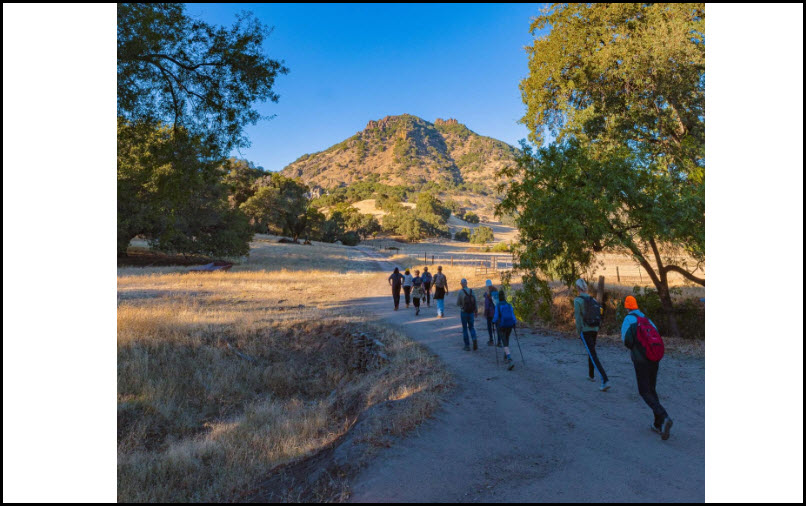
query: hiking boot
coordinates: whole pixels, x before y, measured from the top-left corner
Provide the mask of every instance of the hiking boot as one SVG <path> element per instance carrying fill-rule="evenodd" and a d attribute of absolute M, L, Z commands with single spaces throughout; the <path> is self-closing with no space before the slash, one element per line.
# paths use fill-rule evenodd
<path fill-rule="evenodd" d="M 592 382 L 595 382 L 595 378 L 591 376 L 588 376 L 587 379 Z"/>
<path fill-rule="evenodd" d="M 473 340 L 473 351 L 479 350 L 478 349 L 478 345 L 476 340 Z"/>
<path fill-rule="evenodd" d="M 420 309 L 418 308 L 417 307 L 415 315 L 417 315 L 415 316 L 419 315 L 419 313 Z"/>
<path fill-rule="evenodd" d="M 495 344 L 493 340 L 489 340 L 487 344 L 489 346 L 494 346 L 494 344 Z"/>
<path fill-rule="evenodd" d="M 607 391 L 610 387 L 609 381 L 605 382 L 604 381 L 600 387 L 600 391 Z"/>
<path fill-rule="evenodd" d="M 657 433 L 658 434 L 662 434 L 662 427 L 658 426 L 654 425 L 651 425 L 651 429 L 652 431 Z"/>
<path fill-rule="evenodd" d="M 503 346 L 502 342 L 499 341 L 497 344 L 497 347 L 502 348 L 503 348 Z"/>
<path fill-rule="evenodd" d="M 406 308 L 409 308 L 410 304 L 408 302 L 406 305 Z"/>
<path fill-rule="evenodd" d="M 662 426 L 661 437 L 662 440 L 668 440 L 670 436 L 670 430 L 673 424 L 672 420 L 670 418 L 666 417 L 664 421 Z"/>
<path fill-rule="evenodd" d="M 470 347 L 467 345 L 465 345 L 463 349 L 465 351 L 470 351 Z"/>

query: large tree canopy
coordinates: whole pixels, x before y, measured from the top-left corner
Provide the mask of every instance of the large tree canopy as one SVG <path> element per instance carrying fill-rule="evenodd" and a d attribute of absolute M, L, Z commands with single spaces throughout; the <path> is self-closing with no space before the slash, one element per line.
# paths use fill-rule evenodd
<path fill-rule="evenodd" d="M 250 13 L 242 14 L 231 28 L 219 27 L 188 17 L 182 4 L 163 4 L 124 3 L 118 5 L 118 115 L 130 122 L 157 122 L 184 128 L 191 136 L 199 136 L 207 147 L 221 155 L 227 155 L 231 149 L 249 144 L 243 132 L 245 126 L 256 122 L 261 117 L 254 107 L 254 102 L 267 100 L 278 101 L 278 95 L 272 90 L 277 75 L 287 73 L 287 67 L 265 55 L 263 45 L 270 31 Z"/>
<path fill-rule="evenodd" d="M 677 334 L 667 276 L 673 271 L 696 283 L 705 284 L 686 264 L 686 259 L 704 261 L 704 4 L 558 4 L 548 7 L 531 25 L 532 33 L 549 28 L 548 34 L 538 36 L 529 51 L 529 75 L 520 84 L 527 112 L 522 120 L 530 129 L 530 140 L 541 145 L 550 133 L 555 143 L 535 151 L 524 143 L 517 167 L 504 169 L 502 175 L 513 178 L 498 212 L 516 216 L 520 234 L 519 263 L 533 278 L 536 271 L 555 272 L 569 284 L 593 263 L 596 253 L 616 250 L 629 252 L 647 272 L 658 291 L 672 331 Z"/>
<path fill-rule="evenodd" d="M 648 162 L 702 183 L 704 175 L 704 137 L 705 21 L 704 4 L 609 4 L 556 4 L 549 7 L 531 25 L 532 33 L 550 28 L 549 34 L 537 38 L 529 49 L 529 75 L 521 83 L 522 96 L 528 110 L 522 121 L 530 128 L 530 140 L 540 144 L 549 132 L 561 139 L 570 135 L 601 151 L 628 146 Z"/>
<path fill-rule="evenodd" d="M 218 162 L 204 161 L 201 155 L 204 149 L 199 138 L 188 136 L 184 130 L 165 127 L 157 128 L 144 124 L 131 125 L 119 118 L 117 139 L 118 231 L 118 256 L 124 256 L 131 239 L 138 235 L 144 236 L 155 247 L 162 251 L 214 255 L 235 256 L 248 254 L 248 243 L 252 235 L 245 217 L 239 210 L 231 208 L 227 201 L 227 187 L 221 183 L 222 171 Z"/>

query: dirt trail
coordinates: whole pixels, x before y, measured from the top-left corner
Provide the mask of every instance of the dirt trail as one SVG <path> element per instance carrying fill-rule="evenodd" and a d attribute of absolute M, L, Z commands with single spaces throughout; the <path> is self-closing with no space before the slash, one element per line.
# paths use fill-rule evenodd
<path fill-rule="evenodd" d="M 525 367 L 512 337 L 513 357 L 518 359 L 513 372 L 495 364 L 495 347 L 487 347 L 486 323 L 477 321 L 480 348 L 475 352 L 464 352 L 454 291 L 446 299 L 447 318 L 437 320 L 435 306 L 423 309 L 417 318 L 413 308 L 394 311 L 385 275 L 379 275 L 378 292 L 358 302 L 379 320 L 395 326 L 439 356 L 456 378 L 457 388 L 432 419 L 374 459 L 353 481 L 351 502 L 501 502 L 636 501 L 651 502 L 704 501 L 704 359 L 668 356 L 661 363 L 658 384 L 661 400 L 675 422 L 671 438 L 664 442 L 650 430 L 651 412 L 638 395 L 632 366 L 626 348 L 605 342 L 596 347 L 613 386 L 609 392 L 599 392 L 598 385 L 587 380 L 586 354 L 579 341 L 518 331 L 526 361 Z M 373 254 L 386 273 L 393 267 Z M 452 288 L 459 285 L 446 271 Z"/>

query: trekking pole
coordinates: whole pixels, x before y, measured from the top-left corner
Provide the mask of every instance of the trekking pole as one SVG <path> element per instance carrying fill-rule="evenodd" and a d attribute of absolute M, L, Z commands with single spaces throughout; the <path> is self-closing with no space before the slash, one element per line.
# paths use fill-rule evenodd
<path fill-rule="evenodd" d="M 499 366 L 499 362 L 497 352 L 497 342 L 494 342 L 495 354 L 496 360 L 496 364 L 497 368 Z M 495 324 L 493 324 L 493 330 L 496 334 L 497 336 L 497 325 Z"/>
<path fill-rule="evenodd" d="M 522 360 L 525 367 L 525 360 L 519 341 L 516 327 L 513 327 L 514 335 L 515 333 L 516 342 L 518 345 L 520 353 L 522 357 Z"/>

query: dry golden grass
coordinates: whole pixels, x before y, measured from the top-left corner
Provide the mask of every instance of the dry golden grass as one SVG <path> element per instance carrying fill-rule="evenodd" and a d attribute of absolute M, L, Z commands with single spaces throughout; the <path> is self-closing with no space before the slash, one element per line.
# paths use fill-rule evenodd
<path fill-rule="evenodd" d="M 348 302 L 383 280 L 384 274 L 359 272 L 369 266 L 353 248 L 316 245 L 310 246 L 255 242 L 249 262 L 224 273 L 188 273 L 184 267 L 118 269 L 118 497 L 120 501 L 233 501 L 268 474 L 275 466 L 316 453 L 347 432 L 358 415 L 377 403 L 406 398 L 405 409 L 391 411 L 368 437 L 380 440 L 411 429 L 432 413 L 451 380 L 431 355 L 399 333 L 364 323 L 365 317 Z M 366 332 L 383 342 L 390 361 L 386 366 L 360 373 L 352 368 L 355 353 L 349 344 L 355 332 Z M 315 492 L 321 501 L 345 491 L 319 491 Z"/>

